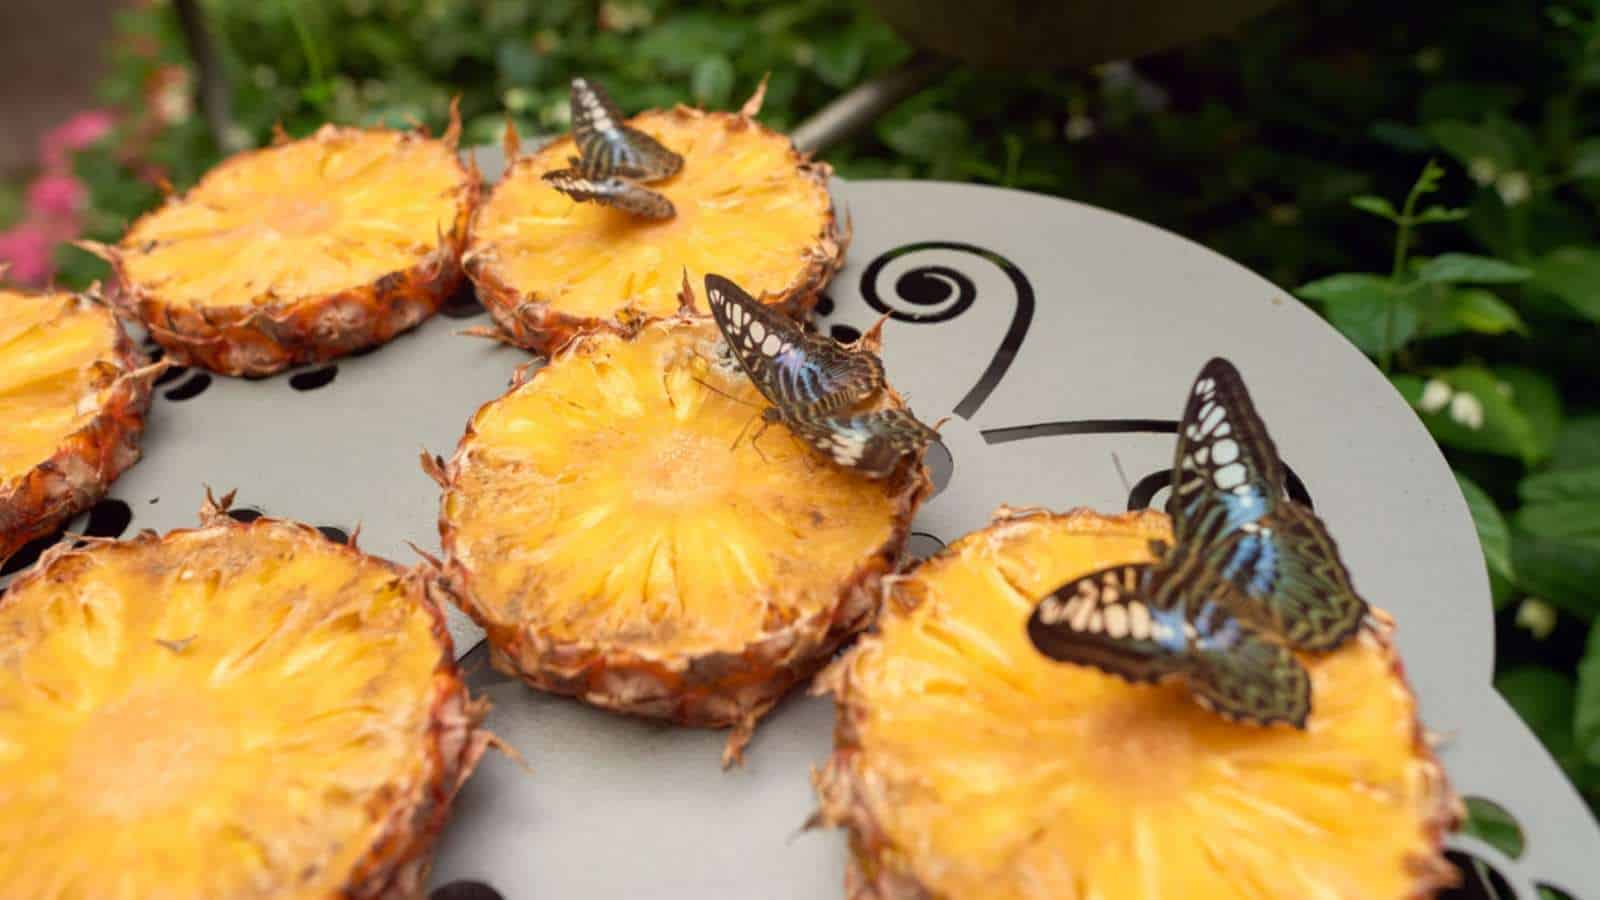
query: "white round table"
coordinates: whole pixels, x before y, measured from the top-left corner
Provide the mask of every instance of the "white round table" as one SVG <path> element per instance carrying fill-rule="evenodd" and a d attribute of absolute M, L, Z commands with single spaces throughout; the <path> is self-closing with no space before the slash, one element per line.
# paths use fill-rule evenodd
<path fill-rule="evenodd" d="M 1062 200 L 1000 189 L 926 182 L 840 182 L 835 192 L 856 228 L 848 263 L 821 304 L 819 326 L 847 339 L 889 311 L 884 354 L 890 379 L 926 421 L 952 414 L 932 457 L 942 488 L 916 519 L 913 549 L 921 555 L 985 523 L 999 504 L 1116 509 L 1163 503 L 1174 423 L 1190 380 L 1209 356 L 1227 356 L 1239 367 L 1297 483 L 1335 534 L 1359 590 L 1398 621 L 1398 639 L 1428 727 L 1442 736 L 1441 756 L 1460 794 L 1493 800 L 1519 823 L 1526 845 L 1516 860 L 1468 836 L 1450 845 L 1499 873 L 1513 896 L 1532 900 L 1541 884 L 1580 898 L 1600 884 L 1600 830 L 1557 766 L 1493 688 L 1492 602 L 1473 526 L 1447 465 L 1417 417 L 1366 358 L 1304 306 L 1268 282 L 1196 244 L 1119 215 Z M 815 805 L 807 774 L 830 750 L 834 715 L 829 700 L 797 696 L 782 704 L 759 728 L 741 769 L 718 767 L 723 734 L 622 717 L 534 691 L 489 670 L 473 625 L 453 610 L 451 628 L 477 685 L 495 704 L 487 724 L 526 757 L 532 773 L 492 753 L 461 793 L 432 876 L 438 900 L 762 897 L 777 900 L 841 897 L 846 849 L 840 833 L 800 831 Z M 205 485 L 239 492 L 238 506 L 345 530 L 361 524 L 363 548 L 406 563 L 414 559 L 404 542 L 436 547 L 437 491 L 417 467 L 418 448 L 449 453 L 475 407 L 502 392 L 522 353 L 455 333 L 488 320 L 468 297 L 380 351 L 262 381 L 230 380 L 187 369 L 166 374 L 150 419 L 144 459 L 115 484 L 110 498 L 70 527 L 104 536 L 192 525 Z"/>

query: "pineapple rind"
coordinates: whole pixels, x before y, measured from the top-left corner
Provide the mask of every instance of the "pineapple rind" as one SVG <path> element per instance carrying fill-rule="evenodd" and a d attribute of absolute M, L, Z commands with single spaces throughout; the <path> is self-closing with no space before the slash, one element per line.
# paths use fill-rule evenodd
<path fill-rule="evenodd" d="M 501 182 L 474 214 L 463 265 L 488 311 L 509 342 L 546 356 L 578 334 L 593 329 L 627 330 L 642 321 L 675 314 L 677 282 L 686 267 L 693 281 L 704 275 L 699 260 L 665 256 L 646 270 L 626 273 L 643 277 L 648 284 L 634 286 L 633 295 L 600 298 L 611 307 L 605 314 L 563 308 L 562 295 L 583 283 L 583 274 L 540 268 L 535 275 L 513 272 L 505 257 L 518 251 L 509 221 L 516 214 L 500 209 L 514 190 L 531 191 L 565 210 L 565 216 L 582 217 L 596 244 L 593 263 L 611 265 L 606 245 L 633 240 L 647 242 L 670 230 L 696 228 L 695 235 L 709 234 L 693 217 L 715 214 L 698 212 L 699 197 L 678 195 L 679 219 L 662 223 L 632 223 L 624 213 L 589 204 L 572 204 L 540 180 L 542 173 L 565 166 L 574 149 L 569 135 L 528 154 L 513 157 Z M 795 151 L 787 138 L 756 121 L 752 112 L 711 112 L 679 106 L 672 109 L 647 111 L 628 123 L 656 137 L 663 128 L 722 135 L 768 153 L 780 147 L 782 161 L 772 179 L 794 193 L 794 205 L 817 206 L 820 227 L 774 257 L 774 247 L 761 250 L 771 258 L 754 259 L 739 229 L 763 229 L 762 219 L 720 221 L 719 245 L 704 252 L 715 254 L 712 270 L 731 277 L 766 302 L 797 318 L 807 315 L 834 274 L 842 267 L 851 235 L 848 224 L 841 224 L 827 190 L 832 168 Z M 720 160 L 709 154 L 698 159 L 692 147 L 675 146 L 686 155 L 686 167 L 716 167 Z M 692 176 L 684 175 L 651 187 L 673 196 L 675 183 Z"/>
<path fill-rule="evenodd" d="M 1080 790 L 1069 810 L 1101 824 L 1068 843 L 1057 833 L 1052 847 L 1048 831 L 1028 832 L 1026 810 L 1014 817 L 1029 836 L 1017 843 L 984 844 L 985 835 L 1006 837 L 1011 815 L 975 804 L 938 813 L 946 822 L 920 821 L 906 810 L 940 808 L 950 786 L 917 765 L 894 740 L 879 737 L 877 730 L 922 719 L 917 707 L 930 701 L 907 695 L 890 711 L 874 706 L 885 699 L 884 670 L 874 668 L 887 645 L 884 630 L 937 621 L 953 631 L 983 628 L 975 621 L 934 619 L 948 602 L 919 579 L 940 577 L 940 566 L 977 547 L 998 561 L 989 571 L 1001 591 L 1014 590 L 1039 574 L 1027 575 L 1020 555 L 1007 559 L 1006 543 L 1025 544 L 1042 530 L 1080 536 L 1079 564 L 1086 568 L 1148 558 L 1148 539 L 1171 539 L 1165 515 L 1149 511 L 1109 517 L 1081 509 L 1062 514 L 1002 509 L 990 527 L 959 540 L 891 587 L 877 629 L 819 677 L 817 692 L 831 692 L 839 704 L 833 757 L 812 776 L 820 801 L 816 823 L 849 828 L 852 858 L 845 891 L 850 900 L 930 900 L 968 895 L 974 883 L 983 883 L 986 897 L 1100 898 L 1159 891 L 1161 857 L 1131 856 L 1134 880 L 1119 887 L 1098 881 L 1094 861 L 1145 798 L 1094 784 Z M 1373 661 L 1397 709 L 1408 709 L 1408 723 L 1389 745 L 1372 752 L 1400 754 L 1402 775 L 1385 783 L 1375 772 L 1347 773 L 1351 783 L 1339 790 L 1363 792 L 1402 791 L 1397 815 L 1416 830 L 1410 835 L 1391 829 L 1383 832 L 1406 852 L 1376 865 L 1378 876 L 1334 834 L 1323 835 L 1331 850 L 1323 870 L 1348 870 L 1396 887 L 1396 893 L 1375 893 L 1361 881 L 1338 888 L 1316 885 L 1328 898 L 1428 897 L 1456 880 L 1455 870 L 1441 855 L 1442 838 L 1459 823 L 1463 811 L 1427 741 L 1391 638 L 1392 623 L 1377 610 L 1353 643 L 1326 658 L 1302 657 L 1313 669 Z M 1128 709 L 1143 707 L 1173 720 L 1173 733 L 1183 732 L 1183 719 L 1192 716 L 1205 728 L 1247 728 L 1204 719 L 1210 715 L 1185 698 L 1182 686 L 1134 687 L 1095 672 L 1041 682 L 997 657 L 988 660 L 1028 693 L 1027 703 L 1041 709 L 1050 705 L 1050 691 L 1096 690 L 1105 704 L 1124 694 Z M 1289 896 L 1241 877 L 1230 886 L 1227 868 L 1213 855 L 1204 869 L 1184 875 L 1184 896 Z M 1155 758 L 1111 760 L 1130 769 L 1128 784 L 1166 784 Z M 1095 752 L 1115 757 L 1119 738 L 1098 742 L 1085 737 L 1085 762 L 1096 765 Z M 982 758 L 969 760 L 967 776 L 975 781 L 1019 776 L 991 771 Z M 1042 804 L 1049 793 L 1049 778 L 1029 770 L 1031 788 L 1023 794 Z M 1000 653 L 1009 636 L 975 634 L 983 648 L 970 653 Z M 1286 873 L 1303 862 L 1286 851 L 1261 863 Z M 951 721 L 953 733 L 983 736 L 988 725 L 981 722 Z M 1288 817 L 1282 821 L 1257 820 L 1261 834 L 1300 824 Z M 1198 836 L 1222 822 L 1202 816 L 1187 825 Z M 920 738 L 930 760 L 938 758 L 936 731 Z M 1339 723 L 1323 724 L 1314 709 L 1308 740 Z M 1186 808 L 1175 798 L 1169 811 L 1177 822 Z M 1291 802 L 1274 806 L 1290 818 L 1297 814 Z M 1314 895 L 1302 885 L 1295 898 Z"/>
<path fill-rule="evenodd" d="M 60 304 L 60 313 L 53 321 L 79 316 L 99 321 L 104 334 L 103 345 L 93 359 L 83 359 L 84 387 L 93 391 L 75 399 L 69 429 L 54 440 L 53 449 L 23 469 L 0 473 L 0 561 L 102 499 L 111 482 L 141 456 L 137 446 L 150 400 L 151 386 L 163 366 L 148 366 L 110 309 L 85 297 L 70 295 L 24 295 L 0 291 L 0 309 L 21 301 Z M 0 367 L 6 364 L 5 350 L 0 349 Z"/>
<path fill-rule="evenodd" d="M 20 603 L 33 589 L 48 590 L 72 579 L 75 569 L 102 569 L 130 557 L 147 567 L 155 563 L 157 553 L 169 553 L 168 567 L 181 570 L 191 558 L 182 548 L 211 541 L 266 541 L 265 549 L 292 565 L 323 557 L 351 566 L 350 582 L 391 579 L 424 617 L 423 629 L 438 655 L 427 684 L 419 690 L 422 728 L 384 787 L 356 800 L 358 812 L 368 823 L 352 843 L 344 846 L 317 845 L 321 858 L 271 861 L 293 869 L 281 880 L 255 881 L 257 891 L 238 896 L 383 898 L 395 900 L 420 896 L 427 878 L 432 845 L 447 818 L 454 797 L 494 738 L 480 727 L 488 702 L 470 697 L 457 665 L 443 615 L 418 573 L 360 552 L 352 543 L 335 544 L 307 525 L 264 517 L 242 525 L 226 515 L 227 498 L 219 504 L 207 499 L 200 528 L 175 530 L 164 536 L 147 531 L 127 541 L 88 539 L 87 547 L 59 544 L 42 556 L 39 564 L 14 581 L 0 605 Z M 183 897 L 176 885 L 196 872 L 171 869 L 157 872 L 167 896 Z M 132 872 L 110 874 L 104 882 L 137 885 Z M 30 847 L 0 845 L 0 853 L 31 854 Z M 221 634 L 228 635 L 245 623 L 221 622 Z M 239 558 L 260 560 L 259 548 L 248 548 Z M 271 847 L 274 835 L 259 835 L 257 847 Z M 8 890 L 29 898 L 25 886 L 13 882 Z M 370 725 L 380 733 L 394 724 L 374 720 Z M 114 621 L 102 624 L 120 637 L 122 625 Z M 185 640 L 167 649 L 176 654 L 187 651 Z M 214 867 L 216 860 L 200 856 L 194 864 Z M 226 815 L 229 811 L 213 807 L 207 816 Z M 250 822 L 250 810 L 234 811 Z M 352 738 L 367 732 L 352 728 Z M 129 684 L 138 686 L 130 670 Z"/>
<path fill-rule="evenodd" d="M 706 352 L 715 346 L 715 329 L 707 318 L 686 312 L 635 327 L 633 335 L 607 331 L 584 334 L 565 346 L 547 366 L 519 379 L 509 394 L 480 408 L 448 464 L 424 456 L 424 465 L 443 490 L 439 526 L 446 559 L 435 568 L 437 588 L 486 630 L 494 666 L 544 691 L 573 696 L 600 707 L 697 726 L 734 728 L 725 761 L 736 760 L 756 721 L 792 687 L 818 670 L 838 647 L 868 624 L 879 606 L 882 578 L 894 569 L 907 536 L 912 515 L 932 488 L 921 462 L 907 465 L 884 483 L 842 475 L 861 490 L 882 492 L 887 523 L 880 540 L 848 551 L 851 561 L 841 578 L 814 585 L 810 607 L 735 625 L 717 633 L 716 639 L 630 639 L 622 635 L 589 632 L 538 608 L 559 608 L 571 598 L 505 592 L 495 580 L 506 575 L 480 551 L 491 544 L 478 519 L 452 513 L 453 503 L 475 503 L 494 495 L 481 474 L 494 452 L 483 447 L 478 428 L 498 405 L 553 382 L 567 360 L 581 361 L 619 347 L 625 351 L 654 336 L 687 352 Z M 736 602 L 771 612 L 771 585 L 762 585 Z M 533 469 L 517 469 L 514 478 L 524 485 L 550 476 Z M 784 452 L 783 437 L 769 438 L 769 456 Z M 537 422 L 522 419 L 517 424 L 532 433 L 545 433 Z M 678 634 L 696 634 L 695 623 L 685 622 Z M 887 390 L 884 403 L 902 404 L 898 396 Z M 527 575 L 538 584 L 539 568 L 530 564 Z M 520 549 L 521 534 L 491 540 L 510 540 Z M 819 458 L 794 465 L 829 466 Z M 521 552 L 505 544 L 499 553 Z"/>
<path fill-rule="evenodd" d="M 117 247 L 86 246 L 111 261 L 117 277 L 111 299 L 142 321 L 173 361 L 230 375 L 265 376 L 295 365 L 328 360 L 387 342 L 433 315 L 463 281 L 460 260 L 469 221 L 481 193 L 481 175 L 455 155 L 455 130 L 438 140 L 419 133 L 355 129 L 326 125 L 309 138 L 234 155 L 212 170 L 188 194 L 173 196 L 162 206 L 137 220 Z M 242 169 L 258 168 L 269 174 L 277 152 L 312 143 L 331 155 L 346 143 L 389 138 L 400 149 L 422 141 L 443 144 L 438 163 L 452 167 L 453 187 L 440 198 L 407 197 L 397 202 L 447 202 L 454 207 L 446 226 L 429 233 L 390 238 L 387 246 L 403 247 L 381 271 L 365 272 L 355 283 L 283 297 L 270 284 L 255 295 L 211 303 L 202 298 L 162 293 L 163 272 L 142 259 L 145 232 L 156 227 L 163 217 L 181 216 L 190 197 Z M 272 253 L 273 243 L 263 238 L 245 246 L 245 252 Z M 248 259 L 224 256 L 214 261 L 217 267 L 247 264 Z M 320 260 L 310 256 L 293 264 L 315 268 Z M 336 217 L 325 231 L 338 235 L 343 224 Z M 363 227 L 382 229 L 386 223 L 376 220 Z M 269 263 L 280 267 L 291 264 L 281 259 Z"/>

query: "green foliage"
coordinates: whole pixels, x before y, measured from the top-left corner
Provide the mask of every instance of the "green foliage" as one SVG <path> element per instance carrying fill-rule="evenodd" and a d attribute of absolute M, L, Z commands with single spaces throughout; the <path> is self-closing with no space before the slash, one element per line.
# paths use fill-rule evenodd
<path fill-rule="evenodd" d="M 1499 685 L 1593 802 L 1600 799 L 1600 640 L 1591 635 L 1600 616 L 1600 379 L 1595 378 L 1600 323 L 1600 8 L 1587 0 L 1539 0 L 1535 7 L 1485 0 L 1290 2 L 1222 39 L 1090 72 L 986 72 L 957 68 L 827 155 L 845 177 L 923 177 L 981 181 L 1062 195 L 1117 210 L 1192 237 L 1296 291 L 1384 369 L 1454 464 L 1478 530 L 1504 630 L 1518 609 L 1560 609 L 1549 635 L 1503 652 Z M 682 102 L 734 106 L 770 72 L 764 121 L 788 129 L 840 92 L 905 60 L 911 50 L 858 2 L 839 0 L 680 2 L 676 0 L 326 0 L 207 0 L 234 89 L 230 148 L 264 143 L 275 122 L 300 135 L 325 122 L 443 125 L 451 96 L 460 95 L 467 143 L 496 142 L 508 116 L 524 134 L 564 130 L 568 77 L 597 75 L 626 110 Z M 116 136 L 77 161 L 93 197 L 88 236 L 109 239 L 160 198 L 147 173 L 185 187 L 223 154 L 195 114 L 161 101 L 159 75 L 186 57 L 172 11 L 158 1 L 125 13 L 106 99 L 130 113 Z M 78 284 L 100 274 L 97 260 L 66 250 L 64 281 Z"/>

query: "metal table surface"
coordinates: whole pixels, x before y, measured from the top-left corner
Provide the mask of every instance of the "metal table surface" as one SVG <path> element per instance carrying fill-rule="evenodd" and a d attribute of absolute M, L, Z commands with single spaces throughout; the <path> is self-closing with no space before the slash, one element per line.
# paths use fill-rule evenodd
<path fill-rule="evenodd" d="M 1428 727 L 1443 736 L 1441 756 L 1460 794 L 1491 799 L 1519 822 L 1526 847 L 1515 860 L 1468 836 L 1450 843 L 1499 873 L 1514 896 L 1531 900 L 1540 884 L 1574 897 L 1600 897 L 1600 830 L 1550 757 L 1493 689 L 1492 601 L 1467 507 L 1444 460 L 1419 420 L 1373 365 L 1315 314 L 1262 278 L 1190 241 L 1116 214 L 1050 197 L 968 185 L 885 181 L 836 184 L 836 197 L 854 220 L 855 242 L 820 311 L 819 326 L 848 339 L 888 311 L 884 356 L 890 379 L 925 420 L 951 415 L 933 459 L 944 485 L 916 520 L 913 550 L 923 554 L 985 523 L 999 504 L 1116 509 L 1161 502 L 1175 419 L 1189 381 L 1207 358 L 1223 354 L 1238 364 L 1281 451 L 1336 537 L 1362 594 L 1397 618 L 1399 642 Z M 450 628 L 480 690 L 495 703 L 488 725 L 527 757 L 532 773 L 493 753 L 461 793 L 432 875 L 437 897 L 492 896 L 461 881 L 480 881 L 506 898 L 825 898 L 841 896 L 846 847 L 840 833 L 800 831 L 815 804 L 807 775 L 830 750 L 833 714 L 828 700 L 795 696 L 761 725 L 741 767 L 724 773 L 717 762 L 724 735 L 628 718 L 532 691 L 489 670 L 475 627 L 454 610 Z M 361 524 L 364 549 L 405 563 L 415 559 L 404 542 L 435 548 L 437 491 L 417 467 L 418 449 L 449 453 L 476 407 L 501 393 L 524 353 L 456 333 L 488 320 L 470 298 L 376 352 L 259 381 L 222 378 L 193 370 L 168 372 L 150 417 L 144 457 L 73 530 L 109 535 L 191 525 L 205 485 L 239 491 L 238 505 L 343 530 Z"/>

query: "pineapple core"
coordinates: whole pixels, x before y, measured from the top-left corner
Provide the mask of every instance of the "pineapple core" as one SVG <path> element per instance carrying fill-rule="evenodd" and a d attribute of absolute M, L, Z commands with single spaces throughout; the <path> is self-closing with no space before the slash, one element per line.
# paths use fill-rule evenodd
<path fill-rule="evenodd" d="M 577 203 L 541 180 L 545 172 L 566 167 L 576 152 L 570 136 L 555 141 L 513 167 L 485 204 L 474 224 L 468 252 L 503 291 L 548 302 L 552 312 L 579 318 L 609 319 L 626 305 L 648 315 L 663 316 L 674 313 L 685 268 L 695 283 L 707 272 L 719 272 L 759 296 L 789 291 L 815 264 L 814 253 L 832 229 L 832 210 L 825 180 L 802 166 L 788 139 L 741 117 L 680 109 L 644 113 L 629 123 L 685 157 L 684 169 L 672 178 L 649 186 L 673 201 L 678 215 L 667 221 L 646 221 L 595 203 Z"/>
<path fill-rule="evenodd" d="M 176 307 L 237 307 L 289 302 L 366 288 L 388 275 L 415 267 L 441 250 L 441 236 L 453 233 L 470 178 L 447 143 L 401 132 L 327 128 L 312 137 L 233 157 L 207 174 L 191 191 L 138 221 L 119 245 L 122 277 L 138 291 Z"/>
<path fill-rule="evenodd" d="M 660 661 L 739 650 L 766 633 L 831 609 L 859 567 L 903 529 L 905 499 L 893 489 L 832 466 L 775 425 L 755 440 L 764 402 L 744 374 L 714 364 L 719 336 L 709 319 L 669 319 L 647 326 L 632 340 L 611 334 L 590 335 L 518 389 L 479 411 L 457 457 L 443 512 L 452 559 L 471 573 L 473 612 L 492 629 L 533 629 L 548 641 L 598 646 Z"/>
<path fill-rule="evenodd" d="M 12 482 L 51 458 L 66 438 L 92 422 L 106 404 L 116 376 L 118 329 L 111 311 L 67 294 L 24 294 L 0 290 L 0 422 L 4 422 L 4 439 L 0 441 L 0 494 Z"/>
<path fill-rule="evenodd" d="M 450 651 L 435 616 L 393 568 L 293 526 L 263 521 L 249 527 L 230 524 L 99 546 L 54 557 L 13 586 L 0 606 L 0 736 L 0 880 L 7 898 L 323 897 L 336 896 L 395 832 L 389 809 L 428 795 L 428 746 L 440 664 Z"/>
<path fill-rule="evenodd" d="M 1063 582 L 1098 568 L 1149 559 L 1148 541 L 1171 539 L 1166 517 L 1151 512 L 1109 518 L 1082 511 L 1062 516 L 1022 515 L 966 537 L 895 585 L 875 636 L 830 674 L 852 736 L 818 780 L 826 819 L 852 825 L 858 873 L 870 882 L 888 869 L 939 897 L 1034 898 L 1395 898 L 1410 897 L 1441 871 L 1437 843 L 1450 801 L 1440 770 L 1421 740 L 1414 702 L 1386 638 L 1370 627 L 1335 654 L 1302 658 L 1312 674 L 1314 709 L 1306 731 L 1232 724 L 1194 704 L 1182 685 L 1134 686 L 1097 670 L 1051 662 L 1030 645 L 1024 625 L 1037 599 Z"/>

